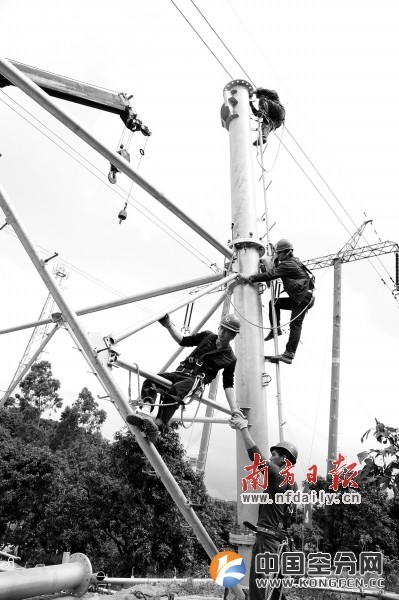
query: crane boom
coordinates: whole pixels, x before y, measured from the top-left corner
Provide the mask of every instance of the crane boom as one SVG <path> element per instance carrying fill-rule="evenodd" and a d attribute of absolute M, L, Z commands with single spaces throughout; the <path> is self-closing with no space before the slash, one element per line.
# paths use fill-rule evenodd
<path fill-rule="evenodd" d="M 12 60 L 10 62 L 42 89 L 51 96 L 119 115 L 129 130 L 134 131 L 140 131 L 147 136 L 152 135 L 148 128 L 144 125 L 130 104 L 129 101 L 132 96 L 128 96 L 124 93 L 116 93 L 97 86 L 85 83 Z M 0 74 L 0 88 L 14 84 L 5 77 Z"/>

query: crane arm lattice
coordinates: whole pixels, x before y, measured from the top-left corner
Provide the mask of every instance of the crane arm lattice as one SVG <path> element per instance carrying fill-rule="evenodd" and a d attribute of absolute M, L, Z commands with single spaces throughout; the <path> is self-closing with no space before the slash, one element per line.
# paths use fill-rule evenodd
<path fill-rule="evenodd" d="M 399 246 L 396 242 L 387 241 L 376 244 L 350 249 L 350 253 L 342 254 L 341 256 L 341 252 L 307 260 L 303 263 L 311 270 L 328 267 L 332 265 L 337 258 L 340 258 L 343 263 L 358 260 L 371 258 L 385 254 L 399 252 Z"/>

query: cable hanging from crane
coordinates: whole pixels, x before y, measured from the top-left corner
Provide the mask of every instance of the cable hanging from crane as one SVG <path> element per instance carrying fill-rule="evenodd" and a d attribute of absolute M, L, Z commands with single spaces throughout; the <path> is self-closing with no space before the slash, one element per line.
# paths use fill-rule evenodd
<path fill-rule="evenodd" d="M 92 171 L 75 156 L 69 152 L 23 115 L 10 105 L 1 97 L 0 100 L 9 108 L 33 127 L 40 133 L 64 152 L 105 185 L 115 193 L 120 196 L 125 200 L 126 191 L 117 184 L 113 187 L 109 186 L 103 178 L 103 171 L 95 165 L 63 139 L 16 101 L 8 96 L 3 90 L 0 90 L 7 99 L 13 102 L 53 135 L 90 165 L 94 169 L 102 176 L 98 175 Z M 192 244 L 184 238 L 170 226 L 163 222 L 162 226 L 147 215 L 144 211 L 148 212 L 153 218 L 160 220 L 151 211 L 136 199 L 134 198 L 136 204 L 129 203 L 132 207 L 165 233 L 203 264 L 212 270 L 215 270 L 215 264 Z M 188 248 L 176 238 L 179 238 L 206 260 L 203 260 Z M 163 228 L 167 226 L 170 232 Z M 138 207 L 139 205 L 143 210 Z"/>
<path fill-rule="evenodd" d="M 120 211 L 118 215 L 119 223 L 120 224 L 125 220 L 127 219 L 127 208 L 128 204 L 132 204 L 129 201 L 133 186 L 135 182 L 133 180 L 130 187 L 130 188 L 128 192 L 127 197 L 124 208 Z M 140 157 L 137 166 L 137 171 L 140 171 L 139 170 L 143 156 L 145 155 L 145 151 L 147 143 L 149 138 L 147 136 L 144 143 L 144 148 L 140 148 Z M 130 138 L 131 140 L 131 135 Z"/>

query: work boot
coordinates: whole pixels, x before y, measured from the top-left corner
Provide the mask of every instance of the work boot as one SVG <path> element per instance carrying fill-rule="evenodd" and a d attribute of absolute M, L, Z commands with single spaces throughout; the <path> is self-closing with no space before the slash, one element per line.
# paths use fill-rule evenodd
<path fill-rule="evenodd" d="M 133 414 L 129 414 L 126 419 L 128 423 L 137 427 L 146 434 L 147 438 L 152 442 L 156 441 L 158 435 L 159 429 L 152 416 L 143 412 L 142 410 L 138 409 Z"/>
<path fill-rule="evenodd" d="M 266 337 L 265 336 L 264 341 L 269 341 L 273 339 L 274 339 L 273 330 L 270 330 L 270 331 Z M 278 327 L 277 330 L 277 335 L 280 336 L 282 335 L 282 331 L 280 327 Z"/>
<path fill-rule="evenodd" d="M 259 146 L 260 144 L 260 140 L 258 139 L 252 144 L 255 146 Z M 263 145 L 265 145 L 267 142 L 267 138 L 263 137 L 262 140 Z"/>
<path fill-rule="evenodd" d="M 294 356 L 290 356 L 284 352 L 284 353 L 280 355 L 276 355 L 275 359 L 281 362 L 283 362 L 287 364 L 291 364 L 293 360 Z"/>

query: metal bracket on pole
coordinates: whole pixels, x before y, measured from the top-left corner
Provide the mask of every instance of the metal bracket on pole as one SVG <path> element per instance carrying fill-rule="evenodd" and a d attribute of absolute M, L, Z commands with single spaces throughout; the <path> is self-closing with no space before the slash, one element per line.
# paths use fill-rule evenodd
<path fill-rule="evenodd" d="M 265 254 L 266 250 L 264 244 L 259 240 L 255 239 L 251 237 L 245 238 L 237 238 L 227 244 L 230 248 L 234 248 L 235 250 L 239 250 L 247 248 L 255 248 L 258 252 L 259 256 L 261 257 Z"/>

